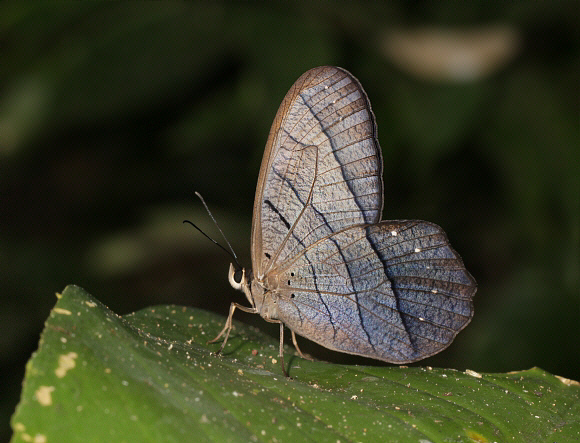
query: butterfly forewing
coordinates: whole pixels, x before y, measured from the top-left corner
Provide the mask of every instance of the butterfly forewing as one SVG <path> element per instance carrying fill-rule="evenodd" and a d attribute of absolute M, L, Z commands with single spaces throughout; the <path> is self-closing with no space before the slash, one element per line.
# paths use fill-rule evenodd
<path fill-rule="evenodd" d="M 471 297 L 475 289 L 475 282 L 465 269 L 457 253 L 451 248 L 443 231 L 434 224 L 417 221 L 389 221 L 378 224 L 354 226 L 331 235 L 310 246 L 281 269 L 278 306 L 279 317 L 290 329 L 328 348 L 396 363 L 411 362 L 439 352 L 450 344 L 457 333 L 467 325 L 473 314 Z"/>
<path fill-rule="evenodd" d="M 291 88 L 281 105 L 271 130 L 262 163 L 254 207 L 252 238 L 252 259 L 254 275 L 259 278 L 286 262 L 317 241 L 354 224 L 379 222 L 383 201 L 382 158 L 376 135 L 376 125 L 367 96 L 358 81 L 345 70 L 334 67 L 322 67 L 306 72 Z"/>

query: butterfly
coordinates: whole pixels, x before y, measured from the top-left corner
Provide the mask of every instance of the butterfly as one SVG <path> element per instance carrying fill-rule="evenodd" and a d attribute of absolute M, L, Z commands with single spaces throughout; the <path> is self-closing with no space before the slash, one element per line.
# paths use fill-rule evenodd
<path fill-rule="evenodd" d="M 473 317 L 473 297 L 476 291 L 476 283 L 440 227 L 430 222 L 409 220 L 381 221 L 383 205 L 382 153 L 377 137 L 377 127 L 368 97 L 357 79 L 346 70 L 338 67 L 323 66 L 306 71 L 291 87 L 281 104 L 270 131 L 259 175 L 254 205 L 251 244 L 252 270 L 230 265 L 229 280 L 233 287 L 244 292 L 250 307 L 232 302 L 226 324 L 213 343 L 225 336 L 220 352 L 227 342 L 235 309 L 260 314 L 266 321 L 280 324 L 280 356 L 284 373 L 288 376 L 283 361 L 284 325 L 290 329 L 293 342 L 299 353 L 295 333 L 333 350 L 399 364 L 413 362 L 430 356 L 446 348 Z"/>

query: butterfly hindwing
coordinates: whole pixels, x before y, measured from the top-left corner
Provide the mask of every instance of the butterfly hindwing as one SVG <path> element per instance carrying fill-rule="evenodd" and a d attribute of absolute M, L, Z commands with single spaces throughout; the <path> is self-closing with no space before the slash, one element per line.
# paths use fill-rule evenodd
<path fill-rule="evenodd" d="M 449 245 L 446 235 L 436 224 L 418 221 L 387 221 L 372 225 L 361 225 L 348 228 L 319 241 L 306 249 L 283 269 L 280 269 L 280 281 L 278 307 L 279 318 L 292 330 L 328 348 L 396 363 L 411 362 L 439 352 L 450 344 L 456 334 L 468 324 L 473 314 L 472 296 L 475 291 L 475 281 L 465 269 L 459 256 Z"/>

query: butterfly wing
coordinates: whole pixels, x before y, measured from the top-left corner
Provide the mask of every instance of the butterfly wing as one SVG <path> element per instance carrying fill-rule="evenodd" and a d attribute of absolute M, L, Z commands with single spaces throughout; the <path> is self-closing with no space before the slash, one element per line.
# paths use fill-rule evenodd
<path fill-rule="evenodd" d="M 273 122 L 261 167 L 255 199 L 252 232 L 252 261 L 254 277 L 260 278 L 317 241 L 351 225 L 363 223 L 375 223 L 380 220 L 383 202 L 382 157 L 376 134 L 376 125 L 369 101 L 361 85 L 350 73 L 340 68 L 327 66 L 313 69 L 302 75 L 291 88 L 284 99 Z"/>
<path fill-rule="evenodd" d="M 475 281 L 465 268 L 460 257 L 451 247 L 444 232 L 435 224 L 419 221 L 386 221 L 373 225 L 360 225 L 347 228 L 317 242 L 304 250 L 280 271 L 277 307 L 280 320 L 295 332 L 330 349 L 364 356 L 399 364 L 415 361 L 437 353 L 449 345 L 457 333 L 467 325 L 473 316 L 472 298 L 476 290 Z"/>

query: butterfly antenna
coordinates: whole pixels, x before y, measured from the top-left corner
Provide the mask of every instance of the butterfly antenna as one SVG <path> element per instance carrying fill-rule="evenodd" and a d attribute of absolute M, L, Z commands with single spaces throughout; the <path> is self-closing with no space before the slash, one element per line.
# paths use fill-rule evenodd
<path fill-rule="evenodd" d="M 227 253 L 232 257 L 236 265 L 237 270 L 243 269 L 238 260 L 237 256 L 230 243 L 223 232 L 221 228 L 214 217 L 200 193 L 194 192 L 201 201 L 209 215 L 212 220 L 218 229 L 230 250 L 227 249 L 200 229 L 199 227 L 192 222 L 188 220 L 184 220 L 184 223 L 187 223 L 191 225 L 207 238 Z"/>

